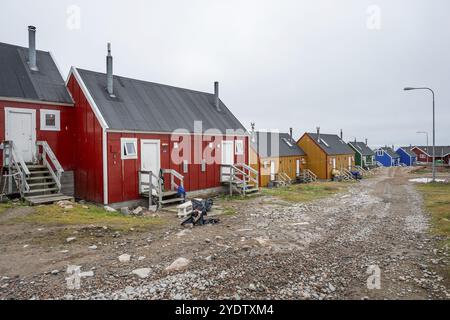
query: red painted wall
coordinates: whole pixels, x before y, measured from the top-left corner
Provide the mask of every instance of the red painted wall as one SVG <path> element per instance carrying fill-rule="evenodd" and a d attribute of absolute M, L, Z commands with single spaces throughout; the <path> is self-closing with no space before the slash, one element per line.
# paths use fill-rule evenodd
<path fill-rule="evenodd" d="M 429 156 L 417 148 L 413 148 L 412 150 L 417 156 L 417 161 L 420 162 L 424 162 L 431 163 L 433 162 L 432 157 Z M 445 156 L 444 159 L 440 156 L 436 155 L 436 160 L 440 160 L 443 159 L 444 161 L 444 163 L 448 163 L 448 157 L 446 162 Z M 425 156 L 423 159 L 422 156 Z"/>
<path fill-rule="evenodd" d="M 74 76 L 72 75 L 67 85 L 75 102 L 72 119 L 73 125 L 72 127 L 73 139 L 68 145 L 73 151 L 73 162 L 75 190 L 75 197 L 99 203 L 103 203 L 103 178 L 102 155 L 102 128 L 84 94 Z"/>
<path fill-rule="evenodd" d="M 32 109 L 36 110 L 36 137 L 37 141 L 47 141 L 65 170 L 73 170 L 73 155 L 70 146 L 73 136 L 72 134 L 73 124 L 71 120 L 73 116 L 74 107 L 68 106 L 58 106 L 42 104 L 4 101 L 0 101 L 0 141 L 5 141 L 5 108 L 9 107 L 12 108 L 17 108 Z M 40 130 L 40 109 L 60 110 L 60 123 L 61 131 L 44 131 Z M 2 150 L 0 150 L 0 162 L 3 166 L 3 157 Z"/>
<path fill-rule="evenodd" d="M 222 143 L 223 137 L 218 137 L 214 142 L 214 149 L 210 152 L 205 152 L 206 160 L 211 164 L 207 164 L 205 172 L 201 172 L 201 163 L 197 164 L 191 163 L 188 164 L 188 173 L 183 173 L 183 165 L 175 163 L 171 156 L 176 141 L 171 141 L 171 136 L 168 134 L 145 134 L 113 133 L 109 132 L 108 137 L 108 174 L 109 202 L 113 203 L 138 199 L 140 198 L 138 191 L 138 172 L 141 166 L 140 151 L 140 140 L 145 139 L 160 140 L 161 150 L 160 158 L 161 162 L 161 168 L 166 169 L 173 169 L 184 176 L 184 183 L 186 191 L 192 191 L 216 187 L 220 186 L 220 163 L 212 163 L 211 159 L 217 155 L 221 156 L 221 150 L 217 148 L 217 145 Z M 121 159 L 121 148 L 120 140 L 122 137 L 137 138 L 138 154 L 138 159 Z M 234 140 L 244 140 L 244 155 L 235 156 L 235 163 L 248 163 L 248 149 L 247 145 L 248 141 L 248 137 L 233 137 Z M 202 146 L 196 150 L 200 160 L 204 152 L 205 148 L 209 148 L 209 141 L 197 141 Z M 191 139 L 191 153 L 194 154 L 194 135 L 186 136 L 187 139 Z M 188 154 L 182 154 L 182 160 L 189 160 Z M 166 179 L 166 188 L 170 187 L 168 179 Z"/>

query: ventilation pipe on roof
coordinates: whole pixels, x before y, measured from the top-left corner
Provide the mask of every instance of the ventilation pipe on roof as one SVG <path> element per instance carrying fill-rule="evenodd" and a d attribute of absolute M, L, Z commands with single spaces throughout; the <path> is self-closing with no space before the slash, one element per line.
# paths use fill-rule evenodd
<path fill-rule="evenodd" d="M 108 94 L 112 97 L 114 97 L 113 84 L 113 58 L 111 54 L 111 44 L 109 43 L 107 44 L 107 48 L 108 54 L 106 59 L 107 77 L 107 90 Z"/>
<path fill-rule="evenodd" d="M 320 135 L 320 127 L 316 127 L 317 131 L 317 140 L 319 144 L 320 142 L 320 138 L 321 140 Z"/>
<path fill-rule="evenodd" d="M 219 83 L 220 82 L 216 81 L 214 83 L 214 105 L 217 111 L 221 111 L 220 107 L 219 90 Z"/>
<path fill-rule="evenodd" d="M 28 26 L 29 40 L 28 60 L 29 66 L 31 70 L 36 71 L 38 70 L 36 62 L 36 27 L 34 26 Z"/>
<path fill-rule="evenodd" d="M 343 139 L 343 131 L 341 128 L 340 133 L 340 137 L 342 141 Z"/>
<path fill-rule="evenodd" d="M 368 139 L 366 137 L 365 142 L 366 146 L 368 146 Z"/>
<path fill-rule="evenodd" d="M 293 129 L 291 126 L 290 131 L 290 139 L 293 140 Z"/>
<path fill-rule="evenodd" d="M 255 124 L 253 121 L 251 124 L 251 136 L 252 142 L 256 142 Z"/>

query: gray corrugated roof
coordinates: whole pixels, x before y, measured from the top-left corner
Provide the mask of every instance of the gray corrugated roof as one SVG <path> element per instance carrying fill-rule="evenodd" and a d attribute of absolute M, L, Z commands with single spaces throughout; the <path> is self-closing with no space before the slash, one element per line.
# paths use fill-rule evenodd
<path fill-rule="evenodd" d="M 346 144 L 338 135 L 330 134 L 320 134 L 320 142 L 318 141 L 318 137 L 317 133 L 307 133 L 310 137 L 312 139 L 318 143 L 322 150 L 329 155 L 349 154 L 353 154 L 356 152 Z"/>
<path fill-rule="evenodd" d="M 356 142 L 354 141 L 347 143 L 363 156 L 370 156 L 374 155 L 374 154 L 373 150 L 368 147 L 364 142 Z"/>
<path fill-rule="evenodd" d="M 450 154 L 450 146 L 435 146 L 435 154 L 437 157 L 441 157 L 439 156 Z M 419 148 L 425 152 L 429 155 L 432 156 L 433 152 L 433 148 L 432 146 L 426 147 L 428 146 L 417 146 L 417 148 Z"/>
<path fill-rule="evenodd" d="M 379 148 L 384 151 L 392 158 L 398 158 L 401 156 L 395 152 L 392 148 L 388 147 L 381 147 L 383 148 Z"/>
<path fill-rule="evenodd" d="M 25 99 L 37 100 L 45 102 L 54 102 L 68 104 L 72 104 L 73 102 L 62 77 L 58 69 L 49 52 L 37 51 L 37 61 L 38 71 L 31 71 L 28 65 L 28 49 L 26 48 L 4 43 L 0 43 L 0 96 L 3 97 Z"/>
<path fill-rule="evenodd" d="M 299 156 L 305 155 L 304 151 L 298 146 L 297 147 L 296 141 L 292 139 L 288 133 L 262 132 L 253 132 L 251 138 L 251 144 L 253 149 L 258 152 L 260 157 Z M 279 144 L 272 145 L 273 140 Z"/>
<path fill-rule="evenodd" d="M 106 74 L 85 70 L 77 69 L 81 77 L 108 125 L 110 129 L 121 130 L 158 132 L 171 132 L 177 129 L 184 129 L 194 133 L 194 121 L 202 121 L 202 130 L 217 129 L 224 133 L 228 130 L 242 130 L 241 134 L 247 131 L 238 120 L 222 102 L 220 102 L 220 113 L 214 106 L 214 94 L 202 92 L 155 83 L 118 76 L 114 76 L 114 93 L 117 98 L 111 98 L 106 91 Z"/>
<path fill-rule="evenodd" d="M 407 147 L 400 147 L 401 149 L 411 157 L 412 155 L 412 157 L 416 157 L 416 155 L 412 150 L 413 147 L 409 147 L 409 146 Z"/>

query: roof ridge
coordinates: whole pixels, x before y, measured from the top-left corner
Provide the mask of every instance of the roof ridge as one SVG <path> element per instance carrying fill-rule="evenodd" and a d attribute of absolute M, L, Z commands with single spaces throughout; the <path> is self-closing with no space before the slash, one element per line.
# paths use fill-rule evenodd
<path fill-rule="evenodd" d="M 121 79 L 129 80 L 156 85 L 165 87 L 169 88 L 182 90 L 190 92 L 203 94 L 214 95 L 214 93 L 190 89 L 189 88 L 179 87 L 172 85 L 165 84 L 151 81 L 123 76 L 115 74 L 113 76 L 118 78 Z M 104 75 L 105 75 L 106 78 L 106 73 L 103 72 L 90 70 L 82 68 L 74 67 L 75 69 L 83 71 L 88 72 Z"/>

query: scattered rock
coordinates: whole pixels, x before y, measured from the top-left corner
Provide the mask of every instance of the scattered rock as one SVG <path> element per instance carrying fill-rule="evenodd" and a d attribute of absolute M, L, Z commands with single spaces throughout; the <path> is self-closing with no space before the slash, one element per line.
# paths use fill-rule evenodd
<path fill-rule="evenodd" d="M 136 208 L 132 211 L 133 215 L 142 215 L 142 214 L 144 210 L 143 208 L 139 206 L 139 207 Z"/>
<path fill-rule="evenodd" d="M 181 257 L 177 259 L 172 263 L 172 264 L 165 269 L 165 270 L 169 272 L 172 271 L 176 271 L 185 268 L 190 262 L 188 259 Z"/>
<path fill-rule="evenodd" d="M 129 208 L 127 207 L 122 207 L 120 210 L 120 212 L 124 215 L 129 215 L 130 213 Z"/>
<path fill-rule="evenodd" d="M 123 254 L 119 256 L 118 259 L 121 262 L 129 262 L 131 258 L 131 255 L 127 254 Z"/>
<path fill-rule="evenodd" d="M 52 270 L 51 273 L 53 275 L 58 275 L 59 274 L 59 270 L 55 269 L 56 270 Z"/>
<path fill-rule="evenodd" d="M 109 212 L 116 212 L 118 211 L 113 208 L 109 206 L 104 206 L 104 209 Z"/>
<path fill-rule="evenodd" d="M 147 278 L 149 275 L 151 271 L 151 269 L 149 268 L 140 268 L 132 271 L 132 273 L 136 275 L 140 278 Z"/>
<path fill-rule="evenodd" d="M 142 261 L 145 260 L 146 257 L 144 256 L 139 256 L 138 259 L 138 261 Z"/>
<path fill-rule="evenodd" d="M 75 239 L 76 241 L 76 237 L 69 237 L 66 239 L 66 243 L 67 241 L 69 243 L 74 241 Z"/>
<path fill-rule="evenodd" d="M 96 250 L 97 248 L 97 246 L 96 245 L 92 245 L 87 248 L 91 250 Z"/>

